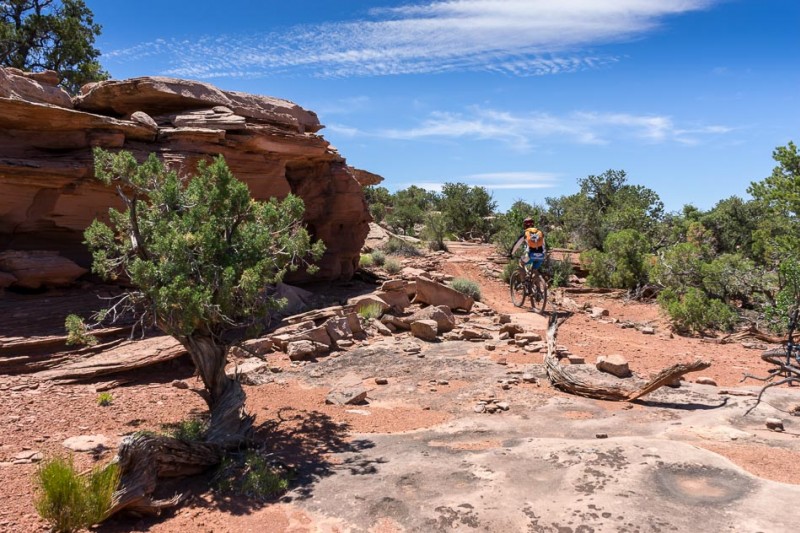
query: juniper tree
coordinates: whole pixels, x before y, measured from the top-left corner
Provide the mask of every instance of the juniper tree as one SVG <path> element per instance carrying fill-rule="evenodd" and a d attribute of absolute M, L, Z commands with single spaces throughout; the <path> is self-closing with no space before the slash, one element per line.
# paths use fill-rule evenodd
<path fill-rule="evenodd" d="M 109 211 L 109 222 L 94 221 L 85 232 L 86 242 L 93 254 L 93 271 L 106 278 L 127 278 L 134 288 L 98 317 L 107 320 L 125 311 L 135 312 L 140 326 L 153 325 L 177 339 L 186 348 L 204 384 L 210 417 L 201 447 L 191 448 L 162 436 L 157 445 L 147 440 L 126 443 L 119 455 L 127 451 L 151 463 L 172 463 L 178 453 L 182 455 L 180 473 L 197 471 L 197 467 L 219 461 L 221 450 L 244 443 L 252 428 L 252 418 L 244 410 L 245 393 L 238 381 L 227 377 L 224 370 L 229 346 L 255 334 L 265 325 L 271 311 L 280 308 L 284 302 L 269 295 L 268 287 L 282 280 L 286 273 L 303 265 L 313 272 L 311 262 L 320 259 L 325 247 L 321 241 L 313 242 L 302 224 L 303 201 L 294 195 L 262 202 L 251 199 L 247 186 L 234 178 L 221 155 L 210 163 L 200 162 L 196 176 L 186 179 L 169 169 L 153 154 L 140 165 L 129 152 L 111 153 L 95 149 L 95 176 L 105 183 L 116 187 L 126 209 Z M 122 485 L 144 485 L 139 479 L 148 465 L 138 465 L 122 468 Z M 124 507 L 126 494 L 120 494 L 114 505 Z M 138 508 L 144 504 L 128 495 Z"/>

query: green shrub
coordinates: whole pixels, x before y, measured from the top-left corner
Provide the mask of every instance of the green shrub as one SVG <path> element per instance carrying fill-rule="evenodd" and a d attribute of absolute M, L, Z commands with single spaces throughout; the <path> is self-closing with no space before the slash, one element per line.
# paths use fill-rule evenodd
<path fill-rule="evenodd" d="M 730 331 L 736 323 L 738 318 L 736 312 L 723 302 L 717 299 L 707 297 L 701 290 L 690 286 L 683 295 L 671 289 L 665 289 L 658 295 L 658 301 L 678 330 L 701 333 L 709 329 L 723 330 Z"/>
<path fill-rule="evenodd" d="M 371 251 L 370 256 L 372 259 L 374 265 L 378 266 L 382 266 L 385 262 L 386 258 L 386 254 L 381 250 L 375 250 Z"/>
<path fill-rule="evenodd" d="M 399 260 L 394 258 L 390 257 L 386 259 L 384 264 L 384 268 L 388 273 L 393 275 L 399 273 L 403 267 Z"/>
<path fill-rule="evenodd" d="M 447 225 L 445 219 L 441 213 L 434 212 L 425 217 L 425 227 L 422 236 L 428 240 L 428 248 L 432 251 L 449 251 L 444 241 L 447 234 Z"/>
<path fill-rule="evenodd" d="M 360 254 L 359 266 L 363 268 L 366 267 L 372 267 L 374 263 L 374 261 L 371 255 L 367 254 Z"/>
<path fill-rule="evenodd" d="M 765 315 L 770 329 L 781 334 L 787 331 L 788 321 L 791 310 L 800 305 L 800 261 L 792 258 L 784 260 L 780 265 L 778 271 L 778 290 L 773 304 L 767 306 L 765 310 Z"/>
<path fill-rule="evenodd" d="M 226 457 L 220 464 L 214 477 L 213 485 L 220 491 L 227 492 L 232 492 L 252 498 L 266 500 L 283 493 L 288 489 L 291 476 L 281 469 L 273 466 L 258 452 L 254 450 L 249 450 L 242 454 Z"/>
<path fill-rule="evenodd" d="M 519 266 L 519 261 L 515 258 L 511 258 L 505 266 L 501 274 L 501 279 L 506 283 L 508 283 L 512 274 Z"/>
<path fill-rule="evenodd" d="M 98 394 L 97 401 L 98 406 L 110 406 L 113 402 L 113 395 L 108 392 L 102 392 Z"/>
<path fill-rule="evenodd" d="M 603 245 L 605 252 L 597 250 L 591 250 L 582 255 L 582 260 L 586 262 L 589 273 L 587 281 L 590 285 L 597 287 L 609 287 L 633 289 L 648 282 L 648 260 L 649 244 L 645 236 L 635 230 L 627 229 L 609 234 L 605 240 Z"/>
<path fill-rule="evenodd" d="M 573 268 L 570 254 L 565 254 L 561 260 L 555 260 L 548 256 L 544 266 L 544 272 L 548 275 L 550 280 L 549 283 L 550 287 L 562 287 L 568 284 L 570 276 L 573 276 Z"/>
<path fill-rule="evenodd" d="M 382 250 L 389 254 L 407 256 L 420 256 L 421 254 L 420 250 L 411 242 L 395 237 L 390 237 L 386 244 L 385 243 Z"/>
<path fill-rule="evenodd" d="M 96 467 L 86 476 L 82 476 L 75 470 L 72 458 L 57 457 L 43 461 L 34 476 L 34 483 L 38 492 L 34 504 L 39 515 L 51 525 L 53 532 L 72 532 L 89 527 L 103 520 L 111 506 L 112 498 L 119 481 L 119 470 L 117 464 L 111 464 L 105 467 Z"/>
<path fill-rule="evenodd" d="M 98 340 L 96 337 L 88 333 L 88 328 L 87 326 L 81 317 L 75 314 L 69 314 L 65 320 L 65 328 L 67 332 L 67 336 L 66 345 L 80 345 L 91 346 L 97 344 Z"/>
<path fill-rule="evenodd" d="M 193 442 L 202 440 L 204 434 L 206 429 L 206 423 L 199 419 L 187 419 L 175 424 L 164 425 L 164 431 L 167 435 L 186 442 Z"/>
<path fill-rule="evenodd" d="M 377 302 L 373 302 L 360 307 L 358 310 L 358 315 L 365 319 L 380 318 L 383 313 L 383 309 L 381 305 Z"/>
<path fill-rule="evenodd" d="M 481 297 L 481 291 L 479 285 L 474 281 L 464 278 L 456 277 L 449 283 L 450 287 L 463 294 L 472 298 L 476 301 L 480 301 Z"/>
<path fill-rule="evenodd" d="M 371 215 L 376 223 L 379 223 L 383 221 L 386 215 L 387 210 L 386 205 L 379 203 L 369 205 L 369 210 Z"/>

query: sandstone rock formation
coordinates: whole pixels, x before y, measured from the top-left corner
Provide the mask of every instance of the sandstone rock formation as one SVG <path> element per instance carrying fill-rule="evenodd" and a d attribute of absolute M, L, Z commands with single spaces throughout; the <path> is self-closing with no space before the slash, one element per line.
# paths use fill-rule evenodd
<path fill-rule="evenodd" d="M 375 177 L 368 173 L 359 173 L 323 138 L 315 133 L 323 127 L 314 113 L 283 99 L 221 90 L 207 83 L 159 77 L 147 77 L 85 85 L 81 95 L 72 100 L 57 86 L 54 76 L 30 75 L 17 70 L 0 68 L 0 250 L 52 250 L 86 268 L 91 260 L 82 242 L 84 228 L 96 217 L 105 218 L 109 206 L 121 207 L 114 191 L 93 179 L 92 147 L 129 150 L 142 160 L 152 151 L 181 173 L 191 174 L 200 160 L 223 155 L 234 174 L 248 185 L 255 199 L 281 198 L 291 192 L 301 197 L 306 203 L 305 221 L 312 234 L 327 243 L 319 277 L 325 279 L 349 278 L 356 268 L 370 219 L 358 177 Z"/>

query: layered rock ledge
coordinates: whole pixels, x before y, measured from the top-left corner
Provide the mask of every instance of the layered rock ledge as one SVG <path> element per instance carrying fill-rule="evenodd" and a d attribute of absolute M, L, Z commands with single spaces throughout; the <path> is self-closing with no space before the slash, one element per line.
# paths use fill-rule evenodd
<path fill-rule="evenodd" d="M 359 252 L 368 233 L 370 219 L 360 181 L 374 182 L 374 175 L 349 167 L 342 156 L 318 132 L 322 127 L 316 114 L 287 100 L 223 90 L 202 82 L 159 77 L 146 77 L 89 84 L 82 89 L 82 94 L 73 98 L 56 86 L 57 77 L 0 68 L 0 250 L 52 250 L 86 268 L 91 259 L 83 243 L 83 231 L 94 218 L 105 218 L 109 207 L 121 207 L 115 192 L 93 179 L 92 147 L 129 151 L 142 160 L 153 152 L 182 174 L 194 173 L 198 162 L 222 154 L 235 176 L 246 183 L 255 199 L 281 198 L 292 192 L 304 200 L 306 207 L 304 221 L 312 234 L 326 243 L 327 251 L 321 262 L 318 279 L 348 279 L 358 265 Z"/>

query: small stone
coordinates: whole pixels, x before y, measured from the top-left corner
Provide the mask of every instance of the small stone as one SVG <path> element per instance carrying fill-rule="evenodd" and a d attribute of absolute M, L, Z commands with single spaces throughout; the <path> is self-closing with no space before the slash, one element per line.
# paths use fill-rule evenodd
<path fill-rule="evenodd" d="M 388 379 L 384 377 L 376 377 L 375 379 L 375 383 L 379 385 L 387 385 L 388 383 Z"/>
<path fill-rule="evenodd" d="M 355 344 L 354 341 L 347 339 L 342 339 L 337 341 L 337 346 L 340 348 L 347 348 L 351 347 Z"/>
<path fill-rule="evenodd" d="M 583 357 L 572 354 L 568 354 L 567 358 L 569 361 L 569 363 L 574 365 L 581 364 L 585 364 L 585 360 Z"/>
<path fill-rule="evenodd" d="M 486 404 L 481 403 L 474 405 L 473 411 L 476 413 L 481 413 L 485 412 L 486 408 Z"/>
<path fill-rule="evenodd" d="M 486 345 L 485 343 L 485 349 L 488 351 L 493 351 L 496 349 L 496 345 L 491 343 L 487 343 Z"/>
<path fill-rule="evenodd" d="M 611 355 L 598 357 L 596 364 L 597 369 L 603 372 L 609 373 L 617 377 L 622 378 L 630 377 L 631 373 L 628 362 L 621 354 L 609 354 Z"/>
<path fill-rule="evenodd" d="M 522 381 L 526 383 L 537 383 L 537 379 L 533 374 L 529 373 L 524 373 L 522 376 Z"/>
<path fill-rule="evenodd" d="M 782 420 L 777 418 L 767 418 L 765 422 L 766 427 L 771 430 L 781 432 L 785 431 L 784 425 Z"/>
<path fill-rule="evenodd" d="M 497 316 L 497 323 L 502 324 L 507 324 L 511 322 L 511 318 L 509 314 L 502 313 Z"/>
<path fill-rule="evenodd" d="M 21 464 L 37 462 L 41 461 L 43 458 L 43 453 L 33 450 L 27 450 L 18 453 L 14 456 L 13 460 L 14 464 Z"/>
<path fill-rule="evenodd" d="M 508 383 L 503 383 L 501 386 L 502 389 L 505 390 L 509 390 L 511 389 L 511 385 Z"/>
<path fill-rule="evenodd" d="M 189 385 L 185 382 L 181 380 L 176 379 L 171 382 L 172 387 L 179 389 L 188 389 Z"/>
<path fill-rule="evenodd" d="M 70 450 L 78 452 L 92 452 L 109 448 L 109 438 L 103 435 L 82 435 L 69 438 L 63 441 L 62 445 Z"/>
<path fill-rule="evenodd" d="M 655 330 L 652 326 L 648 326 L 641 328 L 641 330 L 640 330 L 642 334 L 650 335 L 654 335 L 655 334 Z"/>
<path fill-rule="evenodd" d="M 596 436 L 597 439 L 604 439 L 608 438 L 608 434 L 606 433 L 597 433 Z"/>
<path fill-rule="evenodd" d="M 504 358 L 500 358 L 497 362 L 497 364 L 502 365 L 508 365 L 507 358 L 503 357 Z"/>
<path fill-rule="evenodd" d="M 435 382 L 439 385 L 449 385 L 449 381 L 445 379 L 440 379 Z"/>
<path fill-rule="evenodd" d="M 598 318 L 609 315 L 609 311 L 607 309 L 598 307 L 592 307 L 590 313 L 592 318 Z"/>
<path fill-rule="evenodd" d="M 504 411 L 508 411 L 510 408 L 510 404 L 506 402 L 497 402 L 496 405 L 500 410 Z"/>
<path fill-rule="evenodd" d="M 717 385 L 716 381 L 709 377 L 703 377 L 701 376 L 696 379 L 697 384 L 713 386 L 717 386 Z"/>

